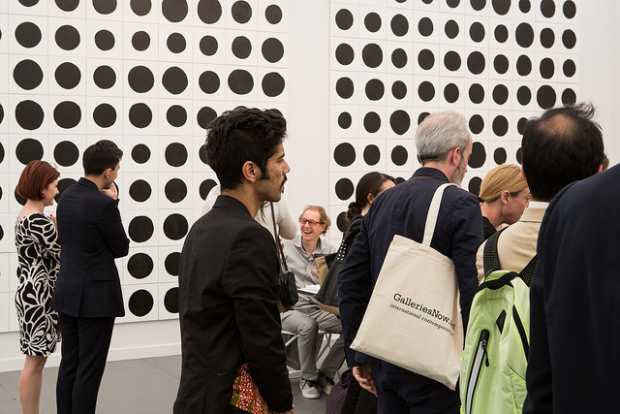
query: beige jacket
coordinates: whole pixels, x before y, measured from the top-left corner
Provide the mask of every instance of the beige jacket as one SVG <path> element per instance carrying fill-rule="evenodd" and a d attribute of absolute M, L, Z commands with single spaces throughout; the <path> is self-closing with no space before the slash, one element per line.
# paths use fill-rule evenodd
<path fill-rule="evenodd" d="M 500 266 L 502 270 L 509 270 L 519 272 L 529 263 L 536 253 L 538 234 L 544 214 L 546 210 L 546 207 L 529 207 L 525 209 L 521 219 L 502 232 L 498 242 L 498 254 L 500 261 Z M 484 278 L 483 265 L 483 254 L 485 243 L 480 246 L 477 255 L 476 264 L 478 272 L 478 282 L 481 283 Z"/>

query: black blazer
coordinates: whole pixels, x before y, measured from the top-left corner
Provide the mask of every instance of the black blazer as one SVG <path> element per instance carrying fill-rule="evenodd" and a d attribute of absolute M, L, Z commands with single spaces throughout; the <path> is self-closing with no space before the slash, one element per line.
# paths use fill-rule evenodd
<path fill-rule="evenodd" d="M 56 311 L 75 317 L 110 317 L 121 316 L 125 314 L 119 275 L 113 259 L 128 255 L 129 242 L 122 224 L 120 213 L 118 209 L 118 201 L 111 198 L 100 192 L 96 184 L 85 178 L 81 178 L 77 183 L 69 187 L 62 193 L 57 206 L 58 238 L 61 246 L 60 271 L 51 304 Z"/>
<path fill-rule="evenodd" d="M 291 410 L 292 393 L 286 365 L 286 357 L 276 296 L 276 286 L 278 267 L 275 242 L 270 233 L 252 218 L 244 205 L 232 197 L 220 195 L 210 212 L 200 218 L 192 227 L 184 243 L 179 271 L 179 306 L 182 348 L 182 369 L 178 393 L 174 408 L 174 414 L 228 413 L 233 383 L 243 362 L 249 362 L 250 371 L 262 397 L 271 409 L 278 412 Z"/>

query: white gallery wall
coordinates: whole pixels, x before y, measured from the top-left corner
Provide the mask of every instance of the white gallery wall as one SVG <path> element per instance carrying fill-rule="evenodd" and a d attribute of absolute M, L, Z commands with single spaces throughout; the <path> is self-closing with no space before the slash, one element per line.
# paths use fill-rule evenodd
<path fill-rule="evenodd" d="M 0 372 L 22 368 L 13 300 L 16 284 L 12 226 L 20 206 L 12 191 L 26 160 L 38 157 L 58 164 L 66 186 L 81 176 L 81 151 L 100 138 L 114 139 L 125 152 L 119 177 L 122 218 L 132 241 L 129 257 L 117 261 L 122 277 L 127 316 L 117 321 L 110 351 L 111 360 L 179 354 L 180 342 L 175 304 L 176 262 L 188 227 L 199 217 L 203 199 L 217 179 L 200 157 L 205 122 L 226 109 L 241 105 L 280 109 L 288 120 L 289 136 L 284 146 L 291 169 L 285 194 L 294 217 L 308 204 L 324 205 L 335 223 L 350 201 L 355 183 L 366 171 L 379 170 L 406 180 L 418 166 L 412 139 L 418 120 L 428 112 L 451 109 L 467 115 L 477 147 L 463 186 L 475 192 L 483 175 L 500 162 L 518 163 L 521 121 L 542 112 L 541 103 L 560 105 L 573 94 L 577 100 L 594 102 L 612 166 L 620 160 L 620 144 L 614 136 L 620 129 L 615 100 L 620 88 L 614 69 L 620 62 L 613 40 L 619 38 L 620 7 L 615 1 L 405 0 L 330 1 L 228 0 L 160 1 L 63 1 L 9 0 L 0 4 L 0 285 Z M 337 245 L 342 235 L 335 224 L 328 236 Z M 40 41 L 33 46 L 33 26 L 41 30 Z M 58 352 L 50 358 L 50 366 L 59 363 Z"/>

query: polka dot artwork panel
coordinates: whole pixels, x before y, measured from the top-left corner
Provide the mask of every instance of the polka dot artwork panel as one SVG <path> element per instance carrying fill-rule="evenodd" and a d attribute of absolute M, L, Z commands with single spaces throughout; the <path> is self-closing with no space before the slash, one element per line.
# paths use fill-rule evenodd
<path fill-rule="evenodd" d="M 569 0 L 516 1 L 506 0 L 431 0 L 409 1 L 385 0 L 376 2 L 334 1 L 330 3 L 330 151 L 330 168 L 335 174 L 330 180 L 330 212 L 335 216 L 346 209 L 354 194 L 355 180 L 366 172 L 377 170 L 407 180 L 418 166 L 414 141 L 415 126 L 429 113 L 447 110 L 459 111 L 467 118 L 474 142 L 474 149 L 463 186 L 477 195 L 483 176 L 494 166 L 504 163 L 520 163 L 520 140 L 526 120 L 547 108 L 577 101 L 579 58 L 577 51 L 579 32 L 576 2 Z M 339 215 L 338 226 L 342 231 L 344 224 Z"/>
<path fill-rule="evenodd" d="M 288 111 L 289 9 L 287 0 L 119 0 L 10 0 L 0 3 L 0 225 L 0 332 L 17 328 L 5 310 L 13 310 L 12 300 L 17 282 L 14 276 L 17 260 L 13 243 L 13 222 L 25 201 L 16 196 L 14 189 L 21 171 L 30 160 L 41 159 L 54 163 L 60 172 L 59 187 L 61 192 L 83 175 L 81 155 L 87 146 L 101 139 L 114 140 L 124 152 L 118 179 L 121 214 L 131 243 L 130 254 L 117 262 L 123 286 L 127 315 L 121 322 L 177 318 L 178 314 L 177 292 L 178 260 L 184 239 L 191 225 L 199 216 L 205 198 L 218 181 L 201 154 L 207 124 L 224 111 L 240 105 L 280 109 L 285 115 Z"/>

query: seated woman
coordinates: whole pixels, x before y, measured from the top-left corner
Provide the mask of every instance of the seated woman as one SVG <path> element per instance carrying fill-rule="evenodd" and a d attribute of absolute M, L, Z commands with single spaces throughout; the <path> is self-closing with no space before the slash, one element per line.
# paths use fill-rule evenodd
<path fill-rule="evenodd" d="M 332 333 L 341 333 L 341 323 L 336 315 L 319 309 L 315 298 L 310 295 L 300 294 L 294 310 L 290 310 L 281 314 L 283 330 L 298 334 L 297 343 L 301 373 L 300 387 L 302 394 L 305 398 L 320 398 L 320 391 L 329 394 L 334 383 L 332 379 L 344 360 L 344 346 L 342 338 L 338 338 L 322 363 L 321 368 L 317 370 L 317 355 L 321 339 L 318 334 L 319 329 Z M 331 223 L 323 207 L 319 206 L 307 206 L 299 218 L 301 236 L 291 240 L 283 240 L 284 254 L 289 270 L 294 271 L 296 283 L 298 288 L 319 283 L 314 262 L 314 258 L 334 252 L 336 248 L 320 236 L 326 233 Z"/>
<path fill-rule="evenodd" d="M 509 225 L 518 221 L 523 213 L 524 209 L 528 206 L 531 198 L 529 189 L 526 182 L 523 177 L 520 169 L 517 165 L 507 164 L 503 164 L 489 171 L 482 182 L 479 195 L 481 211 L 483 218 L 483 223 L 484 237 L 486 239 L 496 232 L 498 227 L 503 224 Z"/>

